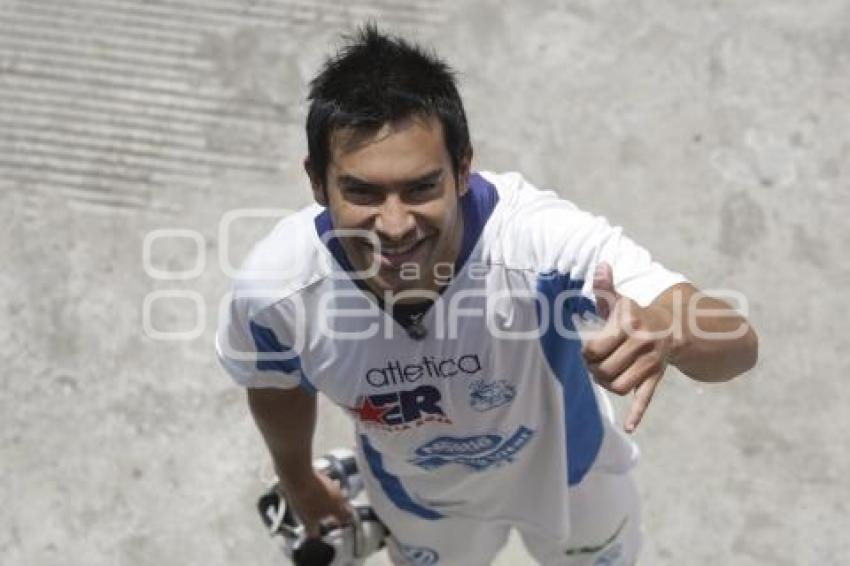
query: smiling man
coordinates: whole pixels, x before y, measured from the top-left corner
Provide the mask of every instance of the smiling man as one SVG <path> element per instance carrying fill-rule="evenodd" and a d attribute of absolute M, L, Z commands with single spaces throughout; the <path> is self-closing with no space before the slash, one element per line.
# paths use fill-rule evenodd
<path fill-rule="evenodd" d="M 351 513 L 338 487 L 311 467 L 317 391 L 352 415 L 359 463 L 372 505 L 390 531 L 390 556 L 396 564 L 488 565 L 515 528 L 531 553 L 541 564 L 634 565 L 641 545 L 640 508 L 631 472 L 638 450 L 628 434 L 639 424 L 669 363 L 695 380 L 723 382 L 749 369 L 756 361 L 757 337 L 745 320 L 724 302 L 703 295 L 681 275 L 666 269 L 604 219 L 582 211 L 552 192 L 538 190 L 519 175 L 472 171 L 472 150 L 463 107 L 450 69 L 430 52 L 367 26 L 324 66 L 311 84 L 306 168 L 317 203 L 282 221 L 248 256 L 217 335 L 218 358 L 234 379 L 247 388 L 249 407 L 273 457 L 281 488 L 312 536 L 318 536 L 321 524 L 349 522 Z M 622 429 L 616 423 L 606 391 L 635 397 Z"/>
<path fill-rule="evenodd" d="M 318 204 L 328 207 L 334 228 L 339 230 L 362 231 L 376 237 L 342 237 L 340 241 L 346 256 L 357 271 L 365 272 L 377 266 L 377 274 L 363 279 L 369 289 L 380 297 L 408 290 L 437 291 L 440 284 L 435 276 L 441 265 L 453 264 L 460 251 L 463 228 L 459 200 L 467 192 L 471 150 L 465 150 L 456 168 L 445 145 L 442 124 L 435 116 L 419 113 L 407 115 L 380 125 L 373 131 L 348 127 L 333 131 L 330 142 L 331 158 L 324 173 L 316 172 L 309 159 L 305 163 Z M 415 302 L 414 292 L 405 302 Z"/>

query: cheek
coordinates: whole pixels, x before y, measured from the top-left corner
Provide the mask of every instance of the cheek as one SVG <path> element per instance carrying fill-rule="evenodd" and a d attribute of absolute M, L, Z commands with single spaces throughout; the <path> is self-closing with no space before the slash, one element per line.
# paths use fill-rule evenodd
<path fill-rule="evenodd" d="M 334 219 L 334 226 L 338 228 L 352 229 L 353 228 L 368 228 L 372 221 L 373 215 L 369 209 L 364 207 L 358 207 L 347 205 L 343 205 L 337 209 Z"/>
<path fill-rule="evenodd" d="M 448 199 L 441 199 L 432 203 L 422 210 L 422 214 L 431 228 L 443 233 L 451 232 L 451 228 L 457 223 L 458 207 L 457 202 L 453 202 Z"/>
<path fill-rule="evenodd" d="M 432 260 L 436 256 L 440 256 L 446 253 L 452 246 L 456 232 L 457 222 L 457 210 L 455 207 L 443 206 L 428 216 L 428 228 L 431 233 L 436 235 L 431 244 L 431 250 Z"/>

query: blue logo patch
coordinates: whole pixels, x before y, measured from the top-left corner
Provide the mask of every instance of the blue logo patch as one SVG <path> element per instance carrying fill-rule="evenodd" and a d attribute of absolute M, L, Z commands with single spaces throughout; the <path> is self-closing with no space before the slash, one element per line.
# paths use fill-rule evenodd
<path fill-rule="evenodd" d="M 516 395 L 516 388 L 505 380 L 501 380 L 493 382 L 487 382 L 482 379 L 473 381 L 470 385 L 470 406 L 477 411 L 482 412 L 511 403 L 514 399 Z"/>
<path fill-rule="evenodd" d="M 431 566 L 435 564 L 439 561 L 439 554 L 435 550 L 425 547 L 407 545 L 399 543 L 398 546 L 400 552 L 406 559 L 416 566 Z"/>
<path fill-rule="evenodd" d="M 515 433 L 506 439 L 502 435 L 496 434 L 478 435 L 466 437 L 452 437 L 444 436 L 438 437 L 421 446 L 415 450 L 416 457 L 412 458 L 409 462 L 427 470 L 435 469 L 452 463 L 464 465 L 476 471 L 482 471 L 493 466 L 513 461 L 513 457 L 528 443 L 535 432 L 522 425 Z"/>

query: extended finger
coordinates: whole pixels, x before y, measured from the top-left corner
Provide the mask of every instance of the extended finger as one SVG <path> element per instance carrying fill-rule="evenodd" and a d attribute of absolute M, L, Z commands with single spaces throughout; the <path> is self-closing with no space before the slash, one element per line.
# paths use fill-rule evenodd
<path fill-rule="evenodd" d="M 626 420 L 624 428 L 627 433 L 632 433 L 641 421 L 652 399 L 655 390 L 662 377 L 663 373 L 657 373 L 644 381 L 635 391 L 635 396 L 631 406 L 629 414 Z"/>

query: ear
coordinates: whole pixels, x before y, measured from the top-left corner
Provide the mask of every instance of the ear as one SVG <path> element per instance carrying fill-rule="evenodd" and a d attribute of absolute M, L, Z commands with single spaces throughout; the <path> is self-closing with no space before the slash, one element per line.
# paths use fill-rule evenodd
<path fill-rule="evenodd" d="M 314 170 L 308 157 L 305 157 L 303 164 L 304 168 L 309 178 L 314 199 L 319 205 L 327 207 L 328 206 L 327 195 L 323 180 L 318 176 Z"/>
<path fill-rule="evenodd" d="M 471 145 L 470 145 L 463 155 L 460 161 L 458 175 L 458 198 L 463 196 L 469 191 L 469 179 L 471 171 L 473 152 Z"/>

